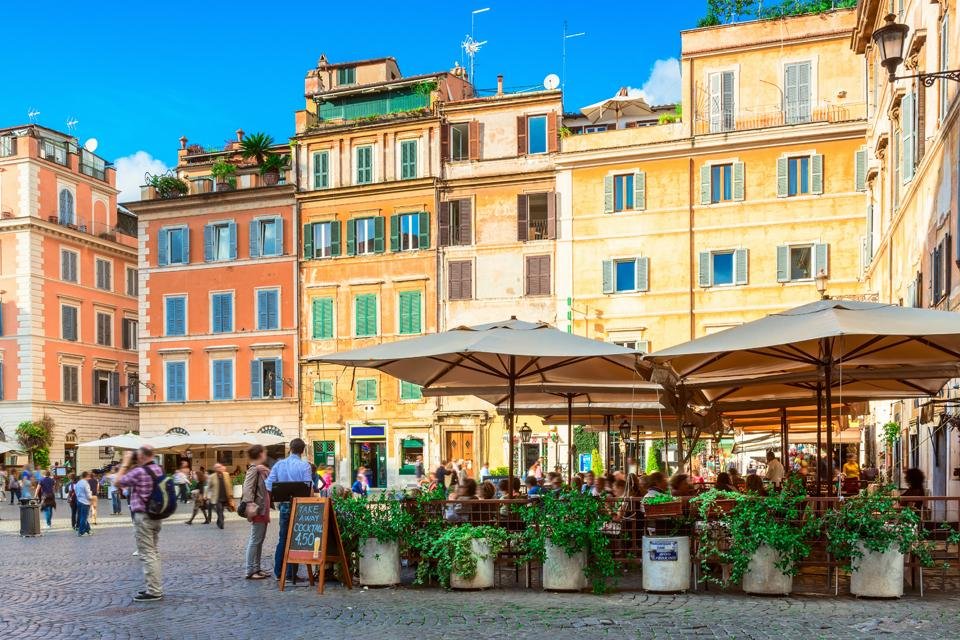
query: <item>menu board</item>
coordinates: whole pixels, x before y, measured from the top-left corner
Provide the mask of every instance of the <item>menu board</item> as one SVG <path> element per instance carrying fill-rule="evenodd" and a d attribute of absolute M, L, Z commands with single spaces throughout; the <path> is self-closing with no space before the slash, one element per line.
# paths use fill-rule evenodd
<path fill-rule="evenodd" d="M 308 574 L 311 586 L 317 579 L 319 592 L 323 593 L 325 578 L 325 568 L 328 563 L 341 564 L 341 578 L 347 588 L 352 588 L 350 572 L 332 505 L 327 498 L 296 498 L 292 500 L 287 539 L 281 571 L 280 590 L 284 590 L 288 564 L 308 564 Z M 331 545 L 333 552 L 328 554 L 328 541 Z M 315 576 L 313 566 L 320 566 Z"/>

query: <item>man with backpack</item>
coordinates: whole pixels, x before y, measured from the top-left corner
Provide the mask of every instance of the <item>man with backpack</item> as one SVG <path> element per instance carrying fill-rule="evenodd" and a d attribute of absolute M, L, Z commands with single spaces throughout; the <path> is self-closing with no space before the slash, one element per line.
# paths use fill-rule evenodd
<path fill-rule="evenodd" d="M 136 461 L 131 451 L 126 453 L 117 472 L 115 480 L 117 487 L 128 488 L 131 512 L 134 521 L 135 537 L 138 555 L 142 563 L 146 589 L 133 597 L 134 602 L 152 602 L 162 599 L 161 564 L 158 549 L 158 541 L 162 518 L 166 517 L 176 506 L 176 494 L 172 480 L 165 477 L 162 469 L 154 461 L 154 449 L 145 445 L 139 449 Z M 171 494 L 173 509 L 166 505 Z"/>

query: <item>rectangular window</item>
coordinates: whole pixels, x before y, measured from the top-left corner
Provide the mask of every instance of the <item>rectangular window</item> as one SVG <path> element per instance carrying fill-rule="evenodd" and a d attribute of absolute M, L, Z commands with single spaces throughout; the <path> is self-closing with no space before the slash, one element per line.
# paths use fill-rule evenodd
<path fill-rule="evenodd" d="M 709 88 L 709 124 L 711 133 L 731 131 L 735 130 L 735 93 L 734 89 L 735 79 L 733 71 L 724 71 L 710 74 L 708 78 Z"/>
<path fill-rule="evenodd" d="M 377 402 L 378 396 L 377 380 L 373 378 L 369 378 L 367 379 L 358 379 L 356 382 L 356 402 Z"/>
<path fill-rule="evenodd" d="M 160 266 L 189 263 L 189 236 L 187 227 L 175 227 L 161 230 L 159 238 L 158 263 Z"/>
<path fill-rule="evenodd" d="M 186 363 L 183 361 L 167 361 L 165 364 L 165 390 L 166 388 L 165 400 L 169 402 L 186 402 Z"/>
<path fill-rule="evenodd" d="M 138 272 L 136 268 L 129 266 L 125 268 L 126 284 L 126 295 L 133 297 L 138 297 Z"/>
<path fill-rule="evenodd" d="M 705 288 L 716 286 L 745 285 L 748 281 L 748 249 L 739 249 L 707 251 L 700 252 L 698 260 L 699 276 L 699 286 Z"/>
<path fill-rule="evenodd" d="M 112 324 L 113 318 L 110 314 L 98 312 L 96 314 L 96 344 L 103 346 L 112 346 Z"/>
<path fill-rule="evenodd" d="M 234 328 L 233 313 L 233 302 L 234 296 L 232 292 L 224 292 L 211 294 L 211 333 L 226 333 L 233 332 Z"/>
<path fill-rule="evenodd" d="M 396 217 L 399 223 L 399 243 L 398 250 L 403 251 L 415 250 L 419 248 L 419 240 L 421 236 L 420 225 L 421 216 L 418 212 L 417 213 L 403 214 Z"/>
<path fill-rule="evenodd" d="M 810 281 L 818 274 L 829 275 L 828 250 L 828 245 L 821 243 L 782 245 L 777 247 L 777 282 Z"/>
<path fill-rule="evenodd" d="M 734 284 L 734 251 L 722 251 L 720 252 L 714 252 L 711 257 L 712 261 L 713 285 L 717 286 L 722 285 L 730 285 Z"/>
<path fill-rule="evenodd" d="M 324 189 L 330 187 L 329 174 L 329 152 L 325 150 L 313 153 L 314 189 Z"/>
<path fill-rule="evenodd" d="M 637 290 L 636 259 L 630 259 L 628 260 L 618 260 L 614 262 L 615 278 L 614 287 L 616 292 L 631 292 Z"/>
<path fill-rule="evenodd" d="M 329 297 L 322 298 L 313 298 L 312 303 L 312 339 L 332 339 L 334 328 L 334 309 L 333 298 Z"/>
<path fill-rule="evenodd" d="M 236 224 L 229 222 L 209 224 L 205 226 L 205 260 L 209 262 L 214 261 L 228 261 L 236 258 Z"/>
<path fill-rule="evenodd" d="M 711 165 L 711 202 L 715 203 L 733 200 L 732 191 L 733 164 Z"/>
<path fill-rule="evenodd" d="M 67 249 L 61 249 L 61 279 L 66 282 L 78 283 L 78 253 Z"/>
<path fill-rule="evenodd" d="M 119 373 L 105 370 L 93 370 L 93 400 L 94 404 L 113 406 L 119 406 Z"/>
<path fill-rule="evenodd" d="M 448 263 L 448 300 L 468 300 L 473 299 L 473 275 L 472 262 L 468 260 L 462 261 L 452 261 Z"/>
<path fill-rule="evenodd" d="M 373 182 L 373 145 L 357 146 L 355 152 L 355 184 L 368 184 Z"/>
<path fill-rule="evenodd" d="M 279 329 L 279 298 L 280 294 L 279 289 L 264 289 L 257 291 L 257 330 L 274 330 Z"/>
<path fill-rule="evenodd" d="M 417 401 L 422 399 L 422 388 L 418 385 L 405 381 L 400 380 L 400 400 L 411 401 Z"/>
<path fill-rule="evenodd" d="M 470 155 L 469 142 L 469 134 L 470 124 L 466 123 L 456 123 L 450 125 L 450 159 L 456 161 L 469 159 Z"/>
<path fill-rule="evenodd" d="M 361 294 L 355 296 L 354 300 L 355 310 L 355 335 L 358 337 L 367 337 L 377 335 L 377 296 L 374 294 Z"/>
<path fill-rule="evenodd" d="M 0 157 L 8 157 L 16 154 L 16 144 L 17 138 L 9 135 L 0 136 Z"/>
<path fill-rule="evenodd" d="M 526 256 L 525 291 L 525 295 L 530 296 L 546 296 L 551 295 L 551 266 L 550 255 Z"/>
<path fill-rule="evenodd" d="M 790 280 L 804 280 L 813 278 L 813 249 L 812 245 L 806 245 L 802 246 L 794 246 L 790 247 L 789 259 L 790 261 Z"/>
<path fill-rule="evenodd" d="M 414 179 L 418 177 L 418 140 L 404 140 L 400 142 L 400 154 L 401 158 L 400 171 L 400 178 L 405 180 L 408 179 Z"/>
<path fill-rule="evenodd" d="M 527 153 L 531 155 L 547 153 L 548 149 L 547 132 L 547 115 L 541 115 L 539 116 L 529 116 L 527 119 Z"/>
<path fill-rule="evenodd" d="M 363 218 L 352 221 L 355 235 L 355 254 L 359 255 L 374 254 L 376 249 L 376 218 Z"/>
<path fill-rule="evenodd" d="M 273 399 L 282 397 L 283 393 L 282 361 L 278 358 L 254 359 L 251 366 L 251 397 L 258 398 Z"/>
<path fill-rule="evenodd" d="M 339 233 L 339 222 L 323 222 L 311 224 L 313 245 L 312 246 L 314 258 L 325 258 L 339 255 L 340 244 Z"/>
<path fill-rule="evenodd" d="M 551 194 L 543 193 L 527 194 L 527 225 L 526 240 L 540 240 L 549 238 L 549 230 L 548 225 L 549 221 L 548 198 Z"/>
<path fill-rule="evenodd" d="M 63 402 L 75 403 L 79 403 L 79 367 L 74 365 L 62 365 L 62 398 Z"/>
<path fill-rule="evenodd" d="M 788 188 L 787 192 L 788 196 L 792 196 L 806 194 L 810 193 L 810 182 L 809 178 L 810 172 L 810 156 L 803 156 L 788 158 L 788 171 L 787 175 L 788 181 Z"/>
<path fill-rule="evenodd" d="M 454 200 L 444 203 L 447 208 L 447 213 L 446 228 L 449 234 L 449 241 L 447 244 L 455 246 L 466 245 L 470 245 L 472 241 L 472 221 L 471 217 L 472 205 L 470 199 L 461 199 L 459 200 Z M 440 224 L 443 225 L 445 222 L 441 216 Z M 443 210 L 441 204 L 441 213 Z"/>
<path fill-rule="evenodd" d="M 259 256 L 277 256 L 282 255 L 282 223 L 280 218 L 258 219 L 254 225 L 254 229 L 257 235 L 259 250 Z"/>
<path fill-rule="evenodd" d="M 95 260 L 96 282 L 96 287 L 101 290 L 110 291 L 112 290 L 112 262 L 98 258 Z"/>
<path fill-rule="evenodd" d="M 356 69 L 353 67 L 342 67 L 337 69 L 337 86 L 346 86 L 356 84 Z"/>
<path fill-rule="evenodd" d="M 634 173 L 619 175 L 614 176 L 614 211 L 618 212 L 628 210 L 634 209 Z"/>
<path fill-rule="evenodd" d="M 78 341 L 78 308 L 70 305 L 61 305 L 61 335 L 64 340 L 73 341 Z"/>
<path fill-rule="evenodd" d="M 233 378 L 234 363 L 232 359 L 220 359 L 212 361 L 212 392 L 214 400 L 230 400 L 234 398 L 233 387 L 234 389 Z"/>
<path fill-rule="evenodd" d="M 136 351 L 138 347 L 138 339 L 137 335 L 138 331 L 138 320 L 130 318 L 122 318 L 122 336 L 121 345 L 123 349 Z"/>
<path fill-rule="evenodd" d="M 313 404 L 318 405 L 329 404 L 333 404 L 334 400 L 334 384 L 332 380 L 318 380 L 314 382 L 313 395 Z"/>
<path fill-rule="evenodd" d="M 398 296 L 399 312 L 399 333 L 404 335 L 409 334 L 418 334 L 422 332 L 421 308 L 421 291 L 401 291 Z"/>
<path fill-rule="evenodd" d="M 947 233 L 930 253 L 931 263 L 931 298 L 930 302 L 931 306 L 936 306 L 949 295 L 951 287 L 951 275 L 952 267 L 950 259 L 951 243 L 951 236 Z"/>
<path fill-rule="evenodd" d="M 186 296 L 169 296 L 165 298 L 165 336 L 182 336 L 186 335 Z"/>
<path fill-rule="evenodd" d="M 127 377 L 127 407 L 134 407 L 138 405 L 139 401 L 139 377 L 137 373 L 130 373 Z"/>
<path fill-rule="evenodd" d="M 811 63 L 807 61 L 787 64 L 784 68 L 784 107 L 786 124 L 806 123 L 811 121 Z"/>

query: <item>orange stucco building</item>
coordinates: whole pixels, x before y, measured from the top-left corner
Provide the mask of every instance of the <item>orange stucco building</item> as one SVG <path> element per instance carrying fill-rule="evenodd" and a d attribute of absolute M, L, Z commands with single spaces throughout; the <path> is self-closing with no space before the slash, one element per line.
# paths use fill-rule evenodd
<path fill-rule="evenodd" d="M 54 422 L 50 461 L 87 469 L 104 465 L 114 456 L 110 449 L 77 449 L 77 443 L 137 430 L 138 356 L 136 223 L 132 213 L 116 206 L 115 170 L 69 135 L 35 125 L 0 129 L 0 427 L 4 439 L 15 442 L 18 423 L 48 417 Z"/>

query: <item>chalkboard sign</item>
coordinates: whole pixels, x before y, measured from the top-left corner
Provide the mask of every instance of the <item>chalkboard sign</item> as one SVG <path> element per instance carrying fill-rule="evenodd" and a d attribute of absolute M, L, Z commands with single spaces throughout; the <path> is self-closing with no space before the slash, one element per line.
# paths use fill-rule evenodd
<path fill-rule="evenodd" d="M 326 564 L 331 563 L 341 565 L 341 576 L 346 586 L 352 589 L 352 581 L 335 514 L 331 504 L 327 498 L 294 498 L 292 502 L 285 549 L 281 571 L 280 590 L 284 590 L 288 564 L 304 564 L 308 566 L 308 574 L 311 586 L 317 578 L 319 593 L 323 593 Z M 315 577 L 313 569 L 314 565 L 319 567 Z M 332 553 L 328 553 L 328 543 L 332 548 Z"/>

